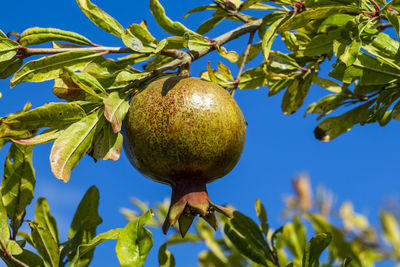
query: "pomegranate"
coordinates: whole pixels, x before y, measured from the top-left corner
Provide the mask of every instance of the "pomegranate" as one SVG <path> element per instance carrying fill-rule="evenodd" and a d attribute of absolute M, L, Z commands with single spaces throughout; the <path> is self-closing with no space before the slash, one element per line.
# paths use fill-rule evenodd
<path fill-rule="evenodd" d="M 211 203 L 207 193 L 206 184 L 224 176 L 232 170 L 238 161 L 244 146 L 246 131 L 246 123 L 240 108 L 228 92 L 216 84 L 192 77 L 170 77 L 157 80 L 151 83 L 142 91 L 133 96 L 128 113 L 124 122 L 124 145 L 125 151 L 133 166 L 146 176 L 155 181 L 166 184 L 172 187 L 171 205 L 163 226 L 164 233 L 178 221 L 180 233 L 183 237 L 188 230 L 195 216 L 199 214 L 203 218 L 216 230 L 217 223 L 214 211 L 218 211 L 227 216 L 232 217 L 231 213 L 228 209 Z"/>

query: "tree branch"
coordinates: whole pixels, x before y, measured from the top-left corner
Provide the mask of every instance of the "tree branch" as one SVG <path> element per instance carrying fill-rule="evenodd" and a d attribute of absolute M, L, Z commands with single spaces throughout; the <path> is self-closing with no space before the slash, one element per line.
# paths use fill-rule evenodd
<path fill-rule="evenodd" d="M 125 92 L 131 89 L 137 87 L 141 83 L 150 79 L 163 72 L 168 70 L 177 68 L 183 64 L 189 64 L 194 61 L 202 57 L 215 50 L 217 46 L 221 46 L 228 42 L 238 38 L 239 37 L 250 32 L 255 32 L 261 25 L 263 19 L 257 19 L 259 20 L 252 21 L 234 29 L 213 39 L 213 45 L 196 53 L 187 53 L 182 51 L 177 58 L 161 67 L 151 72 L 145 76 L 135 80 L 131 83 L 122 89 L 121 88 L 121 92 Z"/>
<path fill-rule="evenodd" d="M 254 31 L 250 33 L 249 39 L 246 47 L 243 53 L 243 57 L 242 60 L 238 73 L 234 82 L 235 83 L 235 87 L 231 90 L 231 93 L 232 97 L 233 97 L 236 90 L 240 81 L 240 78 L 244 69 L 247 59 L 249 55 L 250 49 L 251 48 L 255 32 Z"/>

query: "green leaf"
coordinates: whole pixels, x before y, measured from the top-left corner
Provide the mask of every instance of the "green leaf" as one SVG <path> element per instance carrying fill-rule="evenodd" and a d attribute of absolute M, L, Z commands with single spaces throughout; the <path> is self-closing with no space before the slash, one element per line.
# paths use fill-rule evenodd
<path fill-rule="evenodd" d="M 199 34 L 203 35 L 209 32 L 210 31 L 220 23 L 224 18 L 225 17 L 214 17 L 205 21 L 197 28 L 196 32 Z"/>
<path fill-rule="evenodd" d="M 68 127 L 56 140 L 51 150 L 50 161 L 51 168 L 55 176 L 59 179 L 65 182 L 69 181 L 72 169 L 77 165 L 79 161 L 89 149 L 93 139 L 99 119 L 99 109 L 86 117 Z"/>
<path fill-rule="evenodd" d="M 103 233 L 98 234 L 97 236 L 90 240 L 87 244 L 83 244 L 79 245 L 76 253 L 74 257 L 70 262 L 70 267 L 73 267 L 82 266 L 82 262 L 80 262 L 80 259 L 89 253 L 93 254 L 95 247 L 105 241 L 116 239 L 117 239 L 122 229 L 118 228 L 117 229 L 113 229 Z"/>
<path fill-rule="evenodd" d="M 16 56 L 17 52 L 17 48 L 19 45 L 18 43 L 7 38 L 0 38 L 0 62 L 2 62 L 7 61 L 12 59 Z"/>
<path fill-rule="evenodd" d="M 359 79 L 359 85 L 378 85 L 391 83 L 396 81 L 400 78 L 398 74 L 399 70 L 394 68 L 389 65 L 382 62 L 378 59 L 362 53 L 363 54 L 359 54 L 353 65 L 348 67 L 343 63 L 338 63 L 334 65 L 334 69 L 328 75 L 345 83 L 352 83 L 354 80 Z"/>
<path fill-rule="evenodd" d="M 257 263 L 265 266 L 269 266 L 270 261 L 272 261 L 272 256 L 269 251 L 267 244 L 264 237 L 257 224 L 253 220 L 237 211 L 234 211 L 234 215 L 232 219 L 227 222 L 224 227 L 224 232 L 229 239 L 242 254 Z"/>
<path fill-rule="evenodd" d="M 40 267 L 44 266 L 42 258 L 36 254 L 28 250 L 24 249 L 22 253 L 17 255 L 14 255 L 15 258 L 27 264 L 29 264 L 29 267 Z"/>
<path fill-rule="evenodd" d="M 315 137 L 320 140 L 327 142 L 332 140 L 338 136 L 350 130 L 355 124 L 363 122 L 368 118 L 369 112 L 368 108 L 372 105 L 375 100 L 373 99 L 339 116 L 335 117 L 331 117 L 326 119 L 319 124 L 314 131 Z"/>
<path fill-rule="evenodd" d="M 188 18 L 186 17 L 193 13 L 200 12 L 207 10 L 215 10 L 219 8 L 215 5 L 209 5 L 207 6 L 199 6 L 194 8 L 190 10 L 186 13 L 185 12 L 184 18 Z"/>
<path fill-rule="evenodd" d="M 278 19 L 272 23 L 266 31 L 262 39 L 262 50 L 264 57 L 265 61 L 268 61 L 271 47 L 274 40 L 277 35 L 278 31 L 283 23 L 287 20 L 288 20 L 288 16 L 285 16 Z"/>
<path fill-rule="evenodd" d="M 8 225 L 7 212 L 5 207 L 3 203 L 2 193 L 0 191 L 0 239 L 4 244 L 7 248 L 8 243 L 10 239 L 10 229 Z"/>
<path fill-rule="evenodd" d="M 296 80 L 296 78 L 285 78 L 287 79 L 282 79 L 276 82 L 271 86 L 270 85 L 268 96 L 272 96 L 275 95 L 284 89 L 291 86 Z"/>
<path fill-rule="evenodd" d="M 30 110 L 25 112 L 19 112 L 11 114 L 4 118 L 0 120 L 0 125 L 4 125 L 9 128 L 13 130 L 33 130 L 42 128 L 61 129 L 81 119 L 86 116 L 85 112 L 78 104 L 72 103 L 49 103 L 35 109 Z"/>
<path fill-rule="evenodd" d="M 185 38 L 184 44 L 185 48 L 187 48 L 191 51 L 197 53 L 195 52 L 199 52 L 210 47 L 210 44 L 208 40 L 207 40 L 202 36 L 195 34 L 189 33 L 189 32 L 184 34 L 184 40 Z"/>
<path fill-rule="evenodd" d="M 317 56 L 323 54 L 328 54 L 328 55 L 332 54 L 334 47 L 334 42 L 343 38 L 340 30 L 334 30 L 330 31 L 326 34 L 321 34 L 317 35 L 314 37 L 307 43 L 300 45 L 297 51 L 298 55 L 301 56 L 310 56 L 308 57 Z"/>
<path fill-rule="evenodd" d="M 305 229 L 303 225 L 302 225 L 297 217 L 296 216 L 293 222 L 294 223 L 288 223 L 284 225 L 282 233 L 279 238 L 288 248 L 289 250 L 293 255 L 295 259 L 300 259 L 303 254 L 303 249 L 306 243 Z"/>
<path fill-rule="evenodd" d="M 386 211 L 382 211 L 380 214 L 380 220 L 382 225 L 383 231 L 383 235 L 388 242 L 398 251 L 400 252 L 400 231 L 399 224 L 394 214 L 391 213 Z"/>
<path fill-rule="evenodd" d="M 347 95 L 343 94 L 330 94 L 311 104 L 307 107 L 306 114 L 312 113 L 315 114 L 322 114 L 316 119 L 319 119 L 328 114 L 331 112 L 344 104 L 346 99 L 348 99 Z"/>
<path fill-rule="evenodd" d="M 121 154 L 122 147 L 123 141 L 123 136 L 119 133 L 114 133 L 111 124 L 106 123 L 96 135 L 93 142 L 92 147 L 92 151 L 87 153 L 92 156 L 96 161 L 100 159 L 106 160 L 110 159 L 114 161 L 118 160 Z"/>
<path fill-rule="evenodd" d="M 28 223 L 31 229 L 34 246 L 38 252 L 41 257 L 43 261 L 44 266 L 48 267 L 58 266 L 60 257 L 59 254 L 58 244 L 54 239 L 51 233 L 48 229 L 33 221 Z"/>
<path fill-rule="evenodd" d="M 46 199 L 42 197 L 37 200 L 37 202 L 35 212 L 35 222 L 41 227 L 43 227 L 49 230 L 53 239 L 55 240 L 58 245 L 59 242 L 59 237 L 57 225 L 55 218 L 51 215 L 49 206 Z"/>
<path fill-rule="evenodd" d="M 228 260 L 224 253 L 224 251 L 220 244 L 216 239 L 214 235 L 214 230 L 210 228 L 207 224 L 202 221 L 196 224 L 196 229 L 198 233 L 198 235 L 205 243 L 210 250 L 221 262 L 228 263 Z"/>
<path fill-rule="evenodd" d="M 310 9 L 300 13 L 293 16 L 282 25 L 278 31 L 279 33 L 304 27 L 313 20 L 318 20 L 323 19 L 335 14 L 359 14 L 360 10 L 357 8 L 346 6 L 324 6 L 326 7 L 321 7 Z"/>
<path fill-rule="evenodd" d="M 225 79 L 233 81 L 234 79 L 231 73 L 231 70 L 226 66 L 222 63 L 220 62 L 219 61 L 217 65 L 219 73 L 225 78 Z"/>
<path fill-rule="evenodd" d="M 239 83 L 238 88 L 243 89 L 256 89 L 260 87 L 264 86 L 268 84 L 268 79 L 269 77 L 265 69 L 265 65 L 261 65 L 255 68 L 249 69 L 242 73 Z"/>
<path fill-rule="evenodd" d="M 143 53 L 153 52 L 156 46 L 156 44 L 155 44 L 157 40 L 153 37 L 144 25 L 140 24 L 132 24 L 127 28 L 122 36 L 122 39 L 125 45 L 135 51 L 145 52 Z"/>
<path fill-rule="evenodd" d="M 150 10 L 154 17 L 157 23 L 167 32 L 174 35 L 179 36 L 183 36 L 186 32 L 190 32 L 194 34 L 196 34 L 196 33 L 187 28 L 182 24 L 179 22 L 175 22 L 170 19 L 165 13 L 165 11 L 163 7 L 158 0 L 150 0 Z"/>
<path fill-rule="evenodd" d="M 1 30 L 0 31 L 0 38 L 8 38 L 6 34 Z"/>
<path fill-rule="evenodd" d="M 356 60 L 360 51 L 361 45 L 362 45 L 361 40 L 357 39 L 354 39 L 349 46 L 347 46 L 343 43 L 334 41 L 334 49 L 335 53 L 339 60 L 343 62 L 346 66 L 351 66 Z"/>
<path fill-rule="evenodd" d="M 297 70 L 301 68 L 294 58 L 290 57 L 290 56 L 277 51 L 271 51 L 268 58 L 268 69 L 273 69 L 271 70 L 278 73 L 287 72 L 292 72 Z"/>
<path fill-rule="evenodd" d="M 316 76 L 314 76 L 312 80 L 312 82 L 329 91 L 336 93 L 341 93 L 343 90 L 342 86 L 331 80 L 323 78 Z"/>
<path fill-rule="evenodd" d="M 265 2 L 262 0 L 247 0 L 245 1 L 239 6 L 238 11 L 242 11 L 250 8 L 254 5 L 260 2 Z M 270 6 L 271 9 L 274 9 L 274 7 Z"/>
<path fill-rule="evenodd" d="M 354 251 L 350 243 L 346 241 L 345 237 L 342 231 L 338 229 L 330 224 L 326 220 L 323 216 L 314 214 L 307 214 L 306 218 L 307 217 L 311 222 L 314 228 L 317 233 L 325 233 L 329 232 L 332 236 L 331 242 L 328 248 L 334 258 L 342 258 L 340 259 L 352 258 L 354 262 L 355 266 L 365 266 L 360 259 L 358 253 Z"/>
<path fill-rule="evenodd" d="M 281 106 L 282 112 L 286 115 L 290 115 L 296 112 L 302 105 L 311 85 L 312 79 L 315 74 L 313 71 L 304 78 L 299 78 L 295 80 L 288 88 L 285 93 L 283 97 Z"/>
<path fill-rule="evenodd" d="M 268 237 L 269 225 L 268 227 L 267 213 L 265 208 L 261 201 L 258 199 L 256 199 L 255 206 L 256 213 L 258 218 L 259 218 L 261 225 L 261 229 L 266 237 L 267 235 Z"/>
<path fill-rule="evenodd" d="M 83 90 L 87 93 L 97 98 L 102 99 L 104 95 L 108 94 L 98 80 L 90 74 L 85 72 L 74 72 L 74 70 L 70 68 L 65 67 L 62 72 L 61 77 L 69 78 L 77 85 Z"/>
<path fill-rule="evenodd" d="M 315 236 L 306 244 L 303 257 L 302 264 L 303 267 L 318 267 L 319 265 L 319 258 L 321 254 L 326 248 L 329 244 L 331 242 L 332 238 L 331 234 L 329 232 L 325 233 L 320 233 Z"/>
<path fill-rule="evenodd" d="M 0 191 L 2 196 L 2 200 L 7 212 L 7 216 L 12 220 L 11 224 L 14 228 L 18 229 L 25 214 L 25 209 L 27 205 L 31 203 L 34 195 L 33 192 L 35 184 L 35 172 L 32 163 L 32 146 L 26 146 L 13 143 L 11 146 L 6 159 L 4 167 L 4 175 L 1 182 Z"/>
<path fill-rule="evenodd" d="M 33 27 L 35 28 L 30 28 L 24 31 L 21 35 L 19 39 L 19 43 L 23 46 L 33 45 L 45 43 L 51 41 L 64 41 L 77 44 L 84 45 L 92 45 L 91 41 L 85 37 L 81 35 L 74 32 L 68 31 L 52 28 L 45 28 Z"/>
<path fill-rule="evenodd" d="M 77 0 L 77 2 L 79 6 L 85 15 L 96 25 L 105 31 L 118 37 L 121 37 L 124 31 L 124 29 L 121 25 L 121 24 L 108 14 L 101 9 L 96 5 L 92 3 L 88 0 Z"/>
<path fill-rule="evenodd" d="M 15 73 L 21 67 L 23 63 L 23 60 L 19 58 L 13 58 L 7 61 L 1 62 L 0 63 L 0 79 L 5 79 L 9 77 Z"/>
<path fill-rule="evenodd" d="M 103 54 L 95 51 L 73 51 L 58 54 L 38 59 L 39 60 L 33 60 L 25 64 L 21 69 L 16 72 L 14 76 L 11 80 L 11 87 L 23 82 L 40 82 L 50 80 L 58 77 L 61 72 L 63 67 L 69 67 L 76 70 L 85 65 L 92 60 L 97 57 Z"/>
<path fill-rule="evenodd" d="M 120 131 L 122 126 L 122 122 L 129 109 L 129 94 L 125 94 L 117 92 L 112 92 L 108 97 L 103 100 L 104 106 L 105 107 L 104 114 L 105 118 L 111 123 L 113 127 L 114 133 L 116 133 Z"/>
<path fill-rule="evenodd" d="M 68 251 L 69 251 L 68 256 L 69 261 L 75 260 L 75 262 L 79 263 L 78 266 L 88 266 L 93 256 L 94 249 L 91 249 L 91 244 L 93 245 L 101 240 L 102 238 L 93 241 L 96 236 L 96 228 L 102 221 L 102 220 L 98 213 L 99 197 L 99 191 L 95 186 L 91 186 L 87 191 L 79 204 L 72 221 L 68 235 L 68 239 L 70 243 L 67 247 Z M 83 251 L 79 251 L 79 246 L 83 246 L 82 249 L 89 250 L 82 254 Z M 110 235 L 114 237 L 115 232 L 111 232 Z M 105 234 L 106 238 L 109 234 Z M 88 247 L 84 248 L 86 244 Z"/>
<path fill-rule="evenodd" d="M 144 214 L 136 220 L 131 222 L 127 224 L 121 232 L 118 238 L 116 247 L 116 251 L 121 267 L 128 267 L 132 266 L 139 267 L 143 266 L 148 253 L 152 246 L 153 245 L 152 234 L 148 229 L 144 228 L 145 224 L 152 219 L 153 215 L 153 211 L 150 209 Z"/>
<path fill-rule="evenodd" d="M 158 257 L 159 267 L 175 267 L 175 259 L 173 255 L 167 250 L 167 244 L 165 243 L 159 248 Z"/>

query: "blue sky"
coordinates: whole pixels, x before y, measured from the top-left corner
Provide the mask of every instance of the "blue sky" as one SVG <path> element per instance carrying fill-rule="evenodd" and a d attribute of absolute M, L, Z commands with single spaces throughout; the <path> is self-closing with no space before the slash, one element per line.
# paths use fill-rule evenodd
<path fill-rule="evenodd" d="M 399 198 L 400 178 L 399 153 L 400 149 L 399 134 L 400 126 L 395 120 L 383 128 L 377 125 L 357 126 L 349 132 L 329 143 L 320 142 L 314 138 L 313 130 L 317 123 L 312 116 L 304 118 L 304 107 L 292 116 L 284 116 L 280 110 L 281 94 L 271 98 L 267 97 L 267 87 L 256 90 L 238 91 L 234 97 L 241 108 L 248 123 L 246 145 L 240 161 L 234 170 L 224 178 L 207 186 L 212 202 L 219 204 L 229 203 L 244 213 L 254 218 L 254 201 L 258 197 L 267 208 L 271 225 L 276 228 L 285 222 L 279 214 L 283 206 L 283 196 L 291 191 L 292 176 L 305 171 L 310 174 L 313 185 L 322 185 L 334 192 L 336 203 L 348 200 L 353 201 L 356 211 L 364 213 L 376 224 L 379 210 L 387 198 Z M 100 213 L 104 222 L 98 227 L 98 233 L 123 226 L 127 223 L 117 209 L 130 206 L 129 199 L 134 196 L 153 205 L 170 196 L 170 187 L 152 182 L 139 174 L 129 163 L 124 154 L 118 162 L 106 161 L 95 162 L 86 156 L 73 172 L 70 182 L 66 184 L 56 179 L 50 170 L 49 161 L 50 144 L 34 147 L 34 162 L 37 178 L 34 204 L 38 196 L 46 196 L 50 205 L 51 211 L 58 221 L 61 239 L 65 239 L 74 211 L 85 191 L 92 185 L 96 185 L 100 192 Z M 48 0 L 34 1 L 21 0 L 17 1 L 4 1 L 0 18 L 0 27 L 4 32 L 15 31 L 20 32 L 29 27 L 51 27 L 79 32 L 95 43 L 112 46 L 123 46 L 121 40 L 104 32 L 89 21 L 79 8 L 75 1 L 62 0 L 56 2 Z M 35 107 L 58 99 L 51 94 L 52 82 L 21 84 L 10 90 L 8 80 L 0 80 L 0 92 L 4 95 L 0 100 L 0 117 L 22 108 L 28 100 Z M 160 40 L 168 35 L 156 25 L 148 9 L 148 1 L 112 0 L 114 1 L 93 1 L 113 16 L 125 27 L 145 19 L 148 23 L 150 31 Z M 210 14 L 193 15 L 184 21 L 183 14 L 196 5 L 207 4 L 212 1 L 172 1 L 162 1 L 170 18 L 186 23 L 189 28 L 196 29 L 202 20 L 210 18 Z M 205 247 L 197 245 L 189 245 L 172 248 L 178 267 L 197 266 L 196 259 L 198 252 Z M 96 250 L 92 266 L 119 266 L 114 250 L 115 242 L 102 243 Z M 192 66 L 192 76 L 198 76 L 209 59 L 215 69 L 218 60 L 231 67 L 235 76 L 237 72 L 236 64 L 232 64 L 215 53 L 195 62 Z M 167 238 L 157 229 L 154 233 L 154 245 L 145 266 L 156 266 L 158 246 Z M 313 85 L 305 104 L 311 103 L 327 93 L 322 89 Z M 222 23 L 218 28 L 209 33 L 209 37 L 215 37 L 239 23 Z M 227 48 L 242 52 L 246 37 L 229 44 Z M 3 164 L 7 151 L 7 147 L 0 151 L 0 172 L 3 172 Z M 33 218 L 33 204 L 28 209 L 27 218 Z M 331 64 L 325 64 L 323 70 L 326 74 Z M 272 48 L 280 49 L 279 43 Z"/>

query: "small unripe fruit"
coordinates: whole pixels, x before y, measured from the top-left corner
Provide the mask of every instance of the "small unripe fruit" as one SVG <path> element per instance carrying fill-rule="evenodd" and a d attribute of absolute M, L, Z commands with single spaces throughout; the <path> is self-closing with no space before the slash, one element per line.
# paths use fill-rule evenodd
<path fill-rule="evenodd" d="M 216 210 L 230 216 L 230 212 L 226 209 L 210 202 L 206 189 L 206 184 L 224 176 L 230 172 L 239 160 L 244 145 L 246 132 L 246 123 L 240 108 L 228 92 L 216 84 L 192 77 L 171 77 L 154 81 L 142 91 L 133 96 L 128 114 L 124 123 L 124 132 L 125 138 L 124 145 L 126 153 L 132 164 L 136 168 L 147 177 L 158 182 L 170 185 L 172 189 L 171 207 L 163 227 L 164 233 L 179 220 L 179 226 L 182 236 L 186 233 L 195 216 L 199 214 L 216 229 L 216 219 L 213 211 Z"/>

